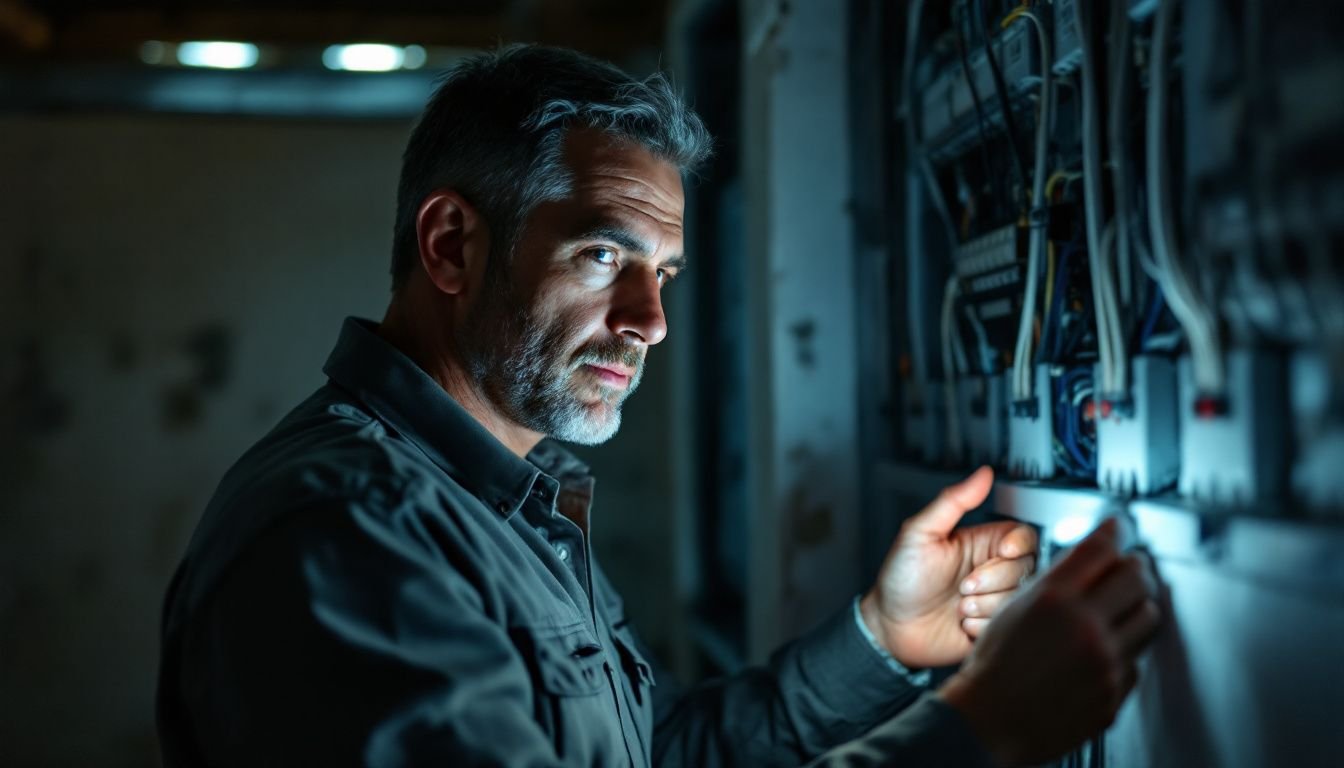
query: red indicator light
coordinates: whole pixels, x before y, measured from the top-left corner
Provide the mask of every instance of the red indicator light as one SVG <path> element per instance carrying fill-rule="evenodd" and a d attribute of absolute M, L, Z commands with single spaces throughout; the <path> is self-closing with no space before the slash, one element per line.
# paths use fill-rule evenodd
<path fill-rule="evenodd" d="M 1227 405 L 1224 399 L 1216 397 L 1203 396 L 1196 399 L 1194 406 L 1195 413 L 1198 418 L 1205 419 L 1214 419 L 1227 413 Z"/>

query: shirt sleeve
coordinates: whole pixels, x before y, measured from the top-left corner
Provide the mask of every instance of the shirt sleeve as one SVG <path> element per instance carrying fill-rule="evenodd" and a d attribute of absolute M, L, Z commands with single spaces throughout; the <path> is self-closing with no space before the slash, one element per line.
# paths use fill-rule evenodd
<path fill-rule="evenodd" d="M 853 610 L 853 616 L 856 626 L 867 641 L 874 652 L 884 659 L 894 673 L 908 679 L 912 684 L 922 687 L 928 687 L 931 677 L 931 670 L 926 669 L 917 671 L 911 670 L 893 657 L 880 643 L 863 621 L 860 605 L 861 597 L 857 595 L 852 602 Z"/>
<path fill-rule="evenodd" d="M 778 650 L 766 665 L 700 684 L 683 693 L 661 683 L 655 690 L 654 764 L 714 766 L 724 765 L 795 766 L 823 756 L 827 751 L 858 738 L 915 704 L 925 690 L 907 674 L 897 674 L 884 656 L 876 651 L 854 620 L 851 604 L 808 634 Z M 938 722 L 945 726 L 940 732 L 927 734 L 929 741 L 958 728 L 957 714 L 938 700 L 917 706 L 904 727 L 894 726 L 880 738 L 864 745 L 862 755 L 884 747 L 894 750 L 883 765 L 908 764 L 899 752 L 929 723 Z M 843 752 L 836 760 L 850 759 L 851 752 Z"/>
<path fill-rule="evenodd" d="M 236 561 L 184 632 L 176 697 L 188 716 L 194 742 L 212 765 L 324 765 L 405 766 L 450 756 L 455 765 L 555 766 L 561 763 L 550 740 L 532 718 L 529 674 L 503 629 L 484 615 L 481 598 L 469 575 L 447 566 L 430 546 L 419 546 L 416 518 L 369 510 L 353 500 L 333 499 L 295 513 L 280 529 L 266 532 Z"/>

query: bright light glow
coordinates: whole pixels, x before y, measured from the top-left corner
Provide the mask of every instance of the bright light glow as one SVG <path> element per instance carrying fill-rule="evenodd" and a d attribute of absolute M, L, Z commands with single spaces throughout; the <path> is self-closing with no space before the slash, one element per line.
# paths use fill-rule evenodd
<path fill-rule="evenodd" d="M 1080 541 L 1092 530 L 1095 519 L 1092 515 L 1069 515 L 1054 522 L 1050 529 L 1050 539 L 1059 546 L 1070 546 Z"/>
<path fill-rule="evenodd" d="M 427 57 L 427 53 L 425 49 L 418 45 L 411 45 L 404 48 L 404 59 L 402 65 L 403 69 L 418 69 L 426 63 Z"/>
<path fill-rule="evenodd" d="M 243 69 L 255 66 L 259 53 L 257 46 L 249 43 L 210 41 L 208 42 L 184 42 L 177 47 L 177 60 L 184 66 L 224 69 Z"/>
<path fill-rule="evenodd" d="M 162 64 L 165 59 L 167 50 L 165 45 L 161 41 L 151 40 L 143 43 L 140 47 L 139 52 L 142 62 L 153 65 Z"/>
<path fill-rule="evenodd" d="M 367 72 L 383 72 L 395 70 L 402 67 L 406 57 L 405 51 L 400 47 L 381 44 L 367 44 L 335 45 L 328 47 L 323 54 L 323 63 L 328 69 L 337 70 Z"/>

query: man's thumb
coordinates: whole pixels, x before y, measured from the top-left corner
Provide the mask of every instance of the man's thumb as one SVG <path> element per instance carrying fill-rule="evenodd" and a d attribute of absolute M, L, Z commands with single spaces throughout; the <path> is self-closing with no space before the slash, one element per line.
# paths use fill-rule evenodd
<path fill-rule="evenodd" d="M 943 536 L 948 535 L 966 513 L 978 507 L 986 500 L 993 483 L 993 470 L 988 466 L 982 466 L 968 477 L 960 482 L 946 488 L 926 507 L 907 523 L 908 528 L 919 532 Z"/>

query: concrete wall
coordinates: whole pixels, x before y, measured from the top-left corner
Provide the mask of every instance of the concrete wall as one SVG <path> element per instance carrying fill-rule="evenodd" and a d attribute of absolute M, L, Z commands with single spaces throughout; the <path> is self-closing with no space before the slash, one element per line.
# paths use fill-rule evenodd
<path fill-rule="evenodd" d="M 117 116 L 0 118 L 0 422 L 0 765 L 153 765 L 158 761 L 152 714 L 160 603 L 166 583 L 217 480 L 235 457 L 322 380 L 320 368 L 345 314 L 380 315 L 387 297 L 386 269 L 398 160 L 407 126 L 399 123 L 353 124 Z M 631 612 L 658 644 L 667 622 L 657 609 L 660 585 L 670 581 L 665 431 L 666 368 L 655 359 L 643 390 L 627 410 L 627 427 L 615 442 L 587 453 L 599 473 L 596 544 L 614 580 L 625 588 Z"/>
<path fill-rule="evenodd" d="M 825 0 L 788 1 L 744 2 L 745 51 L 744 166 L 747 234 L 747 333 L 753 340 L 748 365 L 750 513 L 747 524 L 751 539 L 748 585 L 748 658 L 761 661 L 779 644 L 837 611 L 866 584 L 859 568 L 860 465 L 857 397 L 861 350 L 856 345 L 854 226 L 848 162 L 847 14 Z"/>

